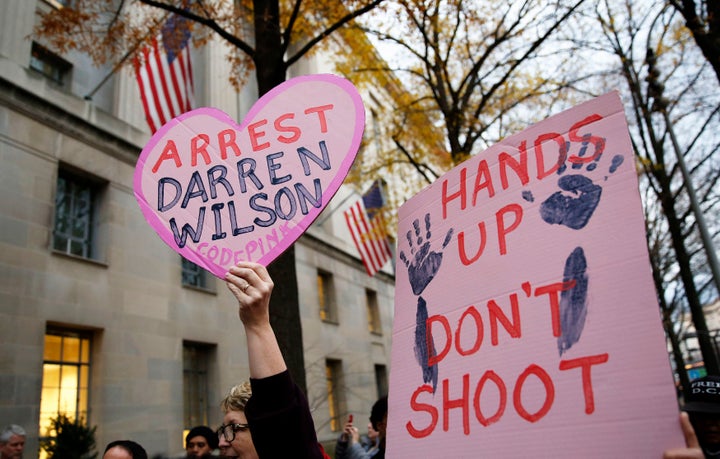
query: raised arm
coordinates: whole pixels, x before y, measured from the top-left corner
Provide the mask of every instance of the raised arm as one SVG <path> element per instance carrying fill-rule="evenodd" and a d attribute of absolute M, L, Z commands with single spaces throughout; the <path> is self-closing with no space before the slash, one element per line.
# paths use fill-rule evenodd
<path fill-rule="evenodd" d="M 238 300 L 240 317 L 246 333 L 252 395 L 244 408 L 255 448 L 260 458 L 322 459 L 324 455 L 318 444 L 313 421 L 305 395 L 293 382 L 270 324 L 269 311 L 270 298 L 274 285 L 265 267 L 256 263 L 242 262 L 231 268 L 226 277 L 228 287 Z"/>
<path fill-rule="evenodd" d="M 257 263 L 241 262 L 235 266 L 231 267 L 226 277 L 228 287 L 237 299 L 239 304 L 239 316 L 246 330 L 250 377 L 257 379 L 264 378 L 278 374 L 286 370 L 286 365 L 273 330 L 270 325 L 269 308 L 270 298 L 274 285 L 265 267 Z"/>

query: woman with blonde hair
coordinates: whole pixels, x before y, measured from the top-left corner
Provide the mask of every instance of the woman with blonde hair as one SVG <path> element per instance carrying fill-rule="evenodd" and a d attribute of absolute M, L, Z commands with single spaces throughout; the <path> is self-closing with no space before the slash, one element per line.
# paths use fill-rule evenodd
<path fill-rule="evenodd" d="M 223 424 L 218 431 L 220 453 L 225 456 L 255 459 L 275 458 L 322 459 L 327 457 L 317 439 L 307 400 L 301 390 L 293 383 L 269 320 L 269 302 L 274 284 L 265 267 L 257 263 L 241 262 L 231 268 L 226 277 L 228 287 L 238 300 L 240 317 L 245 330 L 249 360 L 250 381 L 232 388 L 221 404 L 224 414 Z"/>

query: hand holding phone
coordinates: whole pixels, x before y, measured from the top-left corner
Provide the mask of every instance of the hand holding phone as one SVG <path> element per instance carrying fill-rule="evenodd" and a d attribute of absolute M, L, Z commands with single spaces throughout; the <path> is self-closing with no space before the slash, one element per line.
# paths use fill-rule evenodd
<path fill-rule="evenodd" d="M 343 433 L 341 435 L 341 440 L 344 441 L 348 441 L 352 433 L 353 426 L 352 425 L 353 419 L 353 415 L 349 413 L 347 420 L 346 424 L 345 424 Z"/>

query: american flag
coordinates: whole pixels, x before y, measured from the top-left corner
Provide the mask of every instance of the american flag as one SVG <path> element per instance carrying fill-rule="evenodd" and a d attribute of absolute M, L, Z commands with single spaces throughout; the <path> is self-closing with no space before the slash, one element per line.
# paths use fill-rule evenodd
<path fill-rule="evenodd" d="M 372 276 L 381 269 L 392 257 L 392 253 L 380 210 L 384 203 L 380 181 L 375 181 L 369 190 L 348 209 L 344 213 L 347 224 L 356 247 L 360 254 L 364 266 L 368 275 Z"/>
<path fill-rule="evenodd" d="M 188 19 L 173 13 L 165 23 L 159 36 L 153 39 L 151 46 L 144 49 L 142 59 L 135 59 L 135 72 L 147 121 L 152 133 L 156 132 L 161 126 L 175 117 L 192 109 L 194 104 L 194 93 L 189 43 L 191 36 Z"/>

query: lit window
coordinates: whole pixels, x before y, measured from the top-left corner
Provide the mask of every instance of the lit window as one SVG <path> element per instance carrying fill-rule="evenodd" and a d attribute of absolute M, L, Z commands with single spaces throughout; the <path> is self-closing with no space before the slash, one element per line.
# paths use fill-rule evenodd
<path fill-rule="evenodd" d="M 214 347 L 210 345 L 197 343 L 183 342 L 183 383 L 184 427 L 187 429 L 200 425 L 208 425 L 208 364 L 211 360 Z"/>
<path fill-rule="evenodd" d="M 387 369 L 385 365 L 377 364 L 375 366 L 375 375 L 377 394 L 378 398 L 388 395 L 388 382 Z"/>
<path fill-rule="evenodd" d="M 45 437 L 51 425 L 51 420 L 59 414 L 64 414 L 73 420 L 79 419 L 88 420 L 88 410 L 91 334 L 81 332 L 56 329 L 47 329 L 45 336 L 42 385 L 40 409 L 39 437 Z"/>
<path fill-rule="evenodd" d="M 337 323 L 338 322 L 335 298 L 334 292 L 333 279 L 331 274 L 323 271 L 318 271 L 317 276 L 318 297 L 320 318 L 324 321 Z"/>
<path fill-rule="evenodd" d="M 182 285 L 186 287 L 192 287 L 204 290 L 213 290 L 214 286 L 212 282 L 212 278 L 207 271 L 196 264 L 182 257 Z"/>
<path fill-rule="evenodd" d="M 368 322 L 368 330 L 372 333 L 380 335 L 382 334 L 382 330 L 377 295 L 375 291 L 367 289 L 366 292 L 366 302 Z"/>
<path fill-rule="evenodd" d="M 327 395 L 331 431 L 339 431 L 343 426 L 340 418 L 341 408 L 341 396 L 342 366 L 342 361 L 327 359 L 326 362 L 326 373 Z"/>
<path fill-rule="evenodd" d="M 33 42 L 31 51 L 30 68 L 42 74 L 52 81 L 63 87 L 68 84 L 68 77 L 72 68 L 71 64 L 55 54 L 38 44 Z"/>
<path fill-rule="evenodd" d="M 96 238 L 96 212 L 100 183 L 96 180 L 91 180 L 63 169 L 60 169 L 58 176 L 55 203 L 55 220 L 53 232 L 53 249 L 68 254 L 97 260 L 98 256 L 94 243 Z"/>

